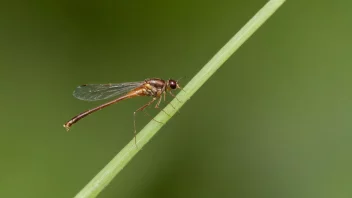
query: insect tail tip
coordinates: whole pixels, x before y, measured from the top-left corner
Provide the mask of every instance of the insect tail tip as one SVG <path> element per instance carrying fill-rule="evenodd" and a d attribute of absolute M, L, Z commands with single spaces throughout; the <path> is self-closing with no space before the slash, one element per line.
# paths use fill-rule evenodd
<path fill-rule="evenodd" d="M 68 132 L 70 128 L 71 127 L 66 124 L 63 125 L 63 126 L 66 130 Z"/>

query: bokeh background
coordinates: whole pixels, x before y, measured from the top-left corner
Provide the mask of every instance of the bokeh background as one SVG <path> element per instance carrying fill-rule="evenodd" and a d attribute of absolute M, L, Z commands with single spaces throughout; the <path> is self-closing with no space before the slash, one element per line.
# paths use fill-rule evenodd
<path fill-rule="evenodd" d="M 352 114 L 351 70 L 352 1 L 341 0 L 324 1 L 289 1 L 237 51 L 223 66 L 159 132 L 153 139 L 112 182 L 99 197 L 170 197 L 298 197 L 303 198 L 320 197 L 352 197 L 352 142 L 351 124 Z M 77 113 L 101 104 L 80 101 L 72 97 L 72 91 L 79 84 L 137 81 L 152 77 L 176 78 L 185 77 L 180 84 L 186 84 L 215 53 L 265 4 L 267 0 L 245 1 L 62 1 L 19 1 L 1 2 L 0 15 L 0 85 L 1 89 L 0 168 L 0 197 L 53 198 L 72 197 L 133 138 L 133 111 L 146 102 L 149 98 L 140 98 L 124 102 L 101 111 L 81 121 L 67 133 L 61 125 Z M 151 118 L 140 115 L 137 120 L 138 128 L 142 128 Z M 154 115 L 159 112 L 149 107 L 149 114 Z"/>

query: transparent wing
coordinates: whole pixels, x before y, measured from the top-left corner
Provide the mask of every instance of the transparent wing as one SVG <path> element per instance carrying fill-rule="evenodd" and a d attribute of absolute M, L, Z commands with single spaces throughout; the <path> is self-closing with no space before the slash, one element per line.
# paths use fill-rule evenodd
<path fill-rule="evenodd" d="M 112 97 L 116 97 L 120 95 L 124 94 L 133 89 L 143 84 L 145 82 L 143 81 L 139 82 L 131 82 L 115 84 L 89 84 L 78 86 L 73 93 L 73 96 L 77 98 L 78 99 L 88 101 L 93 101 L 107 99 Z"/>

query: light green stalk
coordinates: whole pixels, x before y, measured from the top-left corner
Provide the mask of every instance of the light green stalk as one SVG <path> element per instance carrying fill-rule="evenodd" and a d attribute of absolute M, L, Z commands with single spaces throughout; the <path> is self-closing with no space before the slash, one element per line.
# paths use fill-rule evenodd
<path fill-rule="evenodd" d="M 176 98 L 172 102 L 172 107 L 169 103 L 154 119 L 163 123 L 167 122 L 185 103 L 221 66 L 264 22 L 286 1 L 284 0 L 271 0 L 260 10 L 254 15 L 242 29 L 223 46 L 214 56 L 192 79 L 184 88 L 184 91 L 180 91 Z M 133 139 L 83 188 L 76 196 L 76 198 L 89 198 L 96 197 L 111 181 L 147 143 L 160 129 L 164 125 L 154 121 L 151 121 L 141 130 L 137 136 L 137 140 L 138 150 Z M 177 101 L 178 98 L 182 102 Z M 166 115 L 163 111 L 167 111 Z"/>

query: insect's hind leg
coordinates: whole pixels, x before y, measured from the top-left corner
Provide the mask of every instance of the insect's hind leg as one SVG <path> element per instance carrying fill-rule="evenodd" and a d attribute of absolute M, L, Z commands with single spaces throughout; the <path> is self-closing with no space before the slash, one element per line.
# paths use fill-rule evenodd
<path fill-rule="evenodd" d="M 157 98 L 154 97 L 151 101 L 141 107 L 134 112 L 134 133 L 135 145 L 137 145 L 136 142 L 136 133 L 137 135 L 136 126 L 136 114 L 138 111 L 142 111 L 147 107 L 153 103 Z"/>

